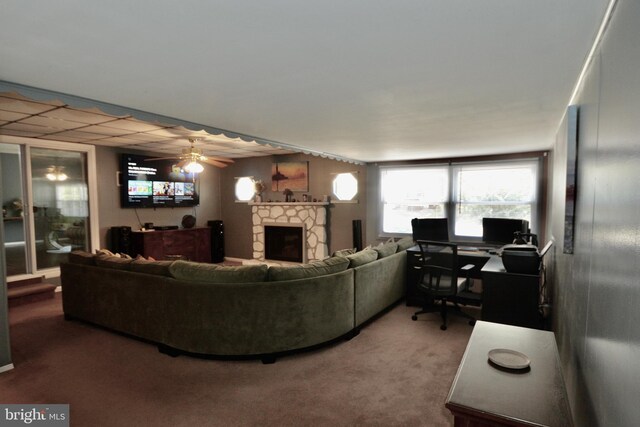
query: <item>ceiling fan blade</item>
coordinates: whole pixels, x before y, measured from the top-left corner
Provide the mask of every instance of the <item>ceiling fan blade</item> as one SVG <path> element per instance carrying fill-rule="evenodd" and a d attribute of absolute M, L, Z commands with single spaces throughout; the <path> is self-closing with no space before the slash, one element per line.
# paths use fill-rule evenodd
<path fill-rule="evenodd" d="M 221 168 L 227 167 L 227 164 L 217 160 L 214 160 L 210 158 L 202 158 L 201 161 L 208 164 Z"/>
<path fill-rule="evenodd" d="M 189 163 L 189 160 L 185 159 L 186 160 L 181 160 L 177 165 L 178 167 L 183 168 Z"/>
<path fill-rule="evenodd" d="M 204 158 L 203 161 L 207 159 L 215 160 L 220 162 L 231 163 L 235 163 L 235 161 L 233 159 L 220 157 L 212 156 L 201 156 Z"/>
<path fill-rule="evenodd" d="M 170 157 L 166 157 L 148 158 L 144 159 L 144 161 L 150 161 L 169 160 L 178 160 L 181 158 L 179 157 L 174 156 Z"/>

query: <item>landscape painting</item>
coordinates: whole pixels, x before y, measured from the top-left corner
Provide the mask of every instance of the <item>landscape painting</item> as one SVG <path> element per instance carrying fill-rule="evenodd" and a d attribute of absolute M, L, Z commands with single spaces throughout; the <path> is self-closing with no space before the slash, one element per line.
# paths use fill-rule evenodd
<path fill-rule="evenodd" d="M 272 163 L 272 191 L 283 191 L 286 189 L 293 191 L 297 191 L 304 192 L 308 191 L 308 162 L 284 162 L 280 163 Z"/>

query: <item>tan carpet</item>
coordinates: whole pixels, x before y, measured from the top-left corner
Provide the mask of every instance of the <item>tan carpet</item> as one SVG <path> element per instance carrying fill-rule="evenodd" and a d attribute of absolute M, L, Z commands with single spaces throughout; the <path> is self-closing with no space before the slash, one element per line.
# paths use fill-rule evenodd
<path fill-rule="evenodd" d="M 9 312 L 14 370 L 0 374 L 0 403 L 70 403 L 71 426 L 336 426 L 369 425 L 452 426 L 453 420 L 444 402 L 472 329 L 463 319 L 453 318 L 447 331 L 440 331 L 437 314 L 425 315 L 417 323 L 409 319 L 415 308 L 400 305 L 366 327 L 354 339 L 309 352 L 281 358 L 274 365 L 264 365 L 259 361 L 215 361 L 181 356 L 174 359 L 158 352 L 154 345 L 123 336 L 76 321 L 64 321 L 62 314 L 60 293 L 55 299 L 12 308 Z"/>

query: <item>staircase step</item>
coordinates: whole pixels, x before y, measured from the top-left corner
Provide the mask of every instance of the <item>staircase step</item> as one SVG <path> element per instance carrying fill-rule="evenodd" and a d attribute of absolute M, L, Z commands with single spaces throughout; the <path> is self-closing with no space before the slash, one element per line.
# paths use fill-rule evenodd
<path fill-rule="evenodd" d="M 33 284 L 28 284 L 8 289 L 8 303 L 9 307 L 13 307 L 31 302 L 38 301 L 46 299 L 53 298 L 55 294 L 56 285 L 45 283 L 35 283 Z"/>
<path fill-rule="evenodd" d="M 11 281 L 12 282 L 7 282 L 7 288 L 10 289 L 34 284 L 38 284 L 43 282 L 44 276 L 40 276 L 42 277 L 34 277 L 26 279 Z"/>

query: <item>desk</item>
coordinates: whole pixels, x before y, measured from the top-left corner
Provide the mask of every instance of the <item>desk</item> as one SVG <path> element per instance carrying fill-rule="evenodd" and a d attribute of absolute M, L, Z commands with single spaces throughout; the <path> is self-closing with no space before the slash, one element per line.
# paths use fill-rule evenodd
<path fill-rule="evenodd" d="M 542 328 L 542 319 L 539 309 L 539 296 L 540 276 L 510 273 L 506 272 L 501 258 L 497 255 L 482 251 L 473 252 L 469 251 L 458 251 L 459 265 L 473 264 L 475 268 L 471 271 L 470 277 L 482 279 L 482 320 L 532 328 Z M 406 300 L 407 306 L 423 306 L 425 302 L 424 297 L 417 289 L 417 284 L 420 278 L 420 262 L 421 254 L 419 246 L 415 246 L 407 250 Z"/>
<path fill-rule="evenodd" d="M 506 272 L 501 258 L 494 254 L 481 269 L 481 273 L 483 284 L 483 291 L 482 320 L 531 328 L 542 329 L 543 321 L 542 316 L 539 310 L 540 292 L 540 275 L 519 274 Z"/>
<path fill-rule="evenodd" d="M 454 415 L 456 427 L 527 426 L 569 427 L 573 425 L 566 391 L 560 367 L 558 354 L 554 336 L 551 332 L 478 321 L 475 326 L 446 401 L 445 405 Z M 525 354 L 531 361 L 530 368 L 520 371 L 510 371 L 494 367 L 488 360 L 488 351 L 497 348 L 505 348 L 515 350 Z"/>

